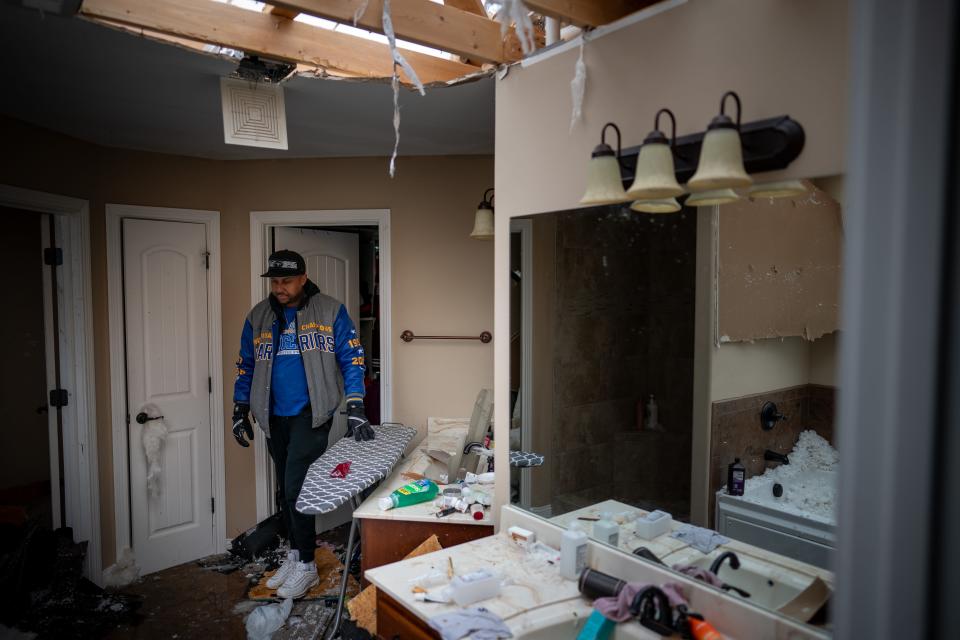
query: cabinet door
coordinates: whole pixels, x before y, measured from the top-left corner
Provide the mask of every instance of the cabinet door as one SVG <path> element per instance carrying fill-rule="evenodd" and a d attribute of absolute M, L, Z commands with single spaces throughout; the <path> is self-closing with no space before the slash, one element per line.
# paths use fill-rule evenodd
<path fill-rule="evenodd" d="M 432 629 L 389 596 L 378 590 L 377 595 L 377 635 L 386 640 L 439 640 L 440 636 Z"/>

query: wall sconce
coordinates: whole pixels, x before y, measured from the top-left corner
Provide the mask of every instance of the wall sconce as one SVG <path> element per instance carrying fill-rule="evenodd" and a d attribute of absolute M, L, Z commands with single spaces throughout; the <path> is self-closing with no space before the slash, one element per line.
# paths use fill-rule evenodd
<path fill-rule="evenodd" d="M 681 206 L 674 196 L 669 198 L 638 200 L 633 203 L 630 208 L 634 211 L 646 213 L 672 213 L 680 211 Z"/>
<path fill-rule="evenodd" d="M 718 205 L 728 204 L 736 201 L 741 198 L 733 189 L 725 188 L 698 192 L 691 194 L 686 201 L 686 206 L 692 207 Z"/>
<path fill-rule="evenodd" d="M 487 194 L 493 192 L 494 188 L 488 188 L 484 193 L 483 200 L 478 206 L 475 216 L 475 225 L 469 237 L 480 240 L 490 240 L 494 238 L 494 221 L 493 194 L 488 198 Z"/>
<path fill-rule="evenodd" d="M 629 199 L 642 201 L 672 199 L 682 194 L 684 190 L 676 180 L 673 156 L 673 150 L 676 139 L 676 122 L 674 114 L 668 109 L 664 108 L 659 110 L 655 116 L 654 130 L 646 136 L 638 154 L 634 182 L 626 194 Z M 659 128 L 659 116 L 664 113 L 669 115 L 672 125 L 672 135 L 669 141 Z"/>
<path fill-rule="evenodd" d="M 741 105 L 739 97 L 734 91 L 728 91 L 721 97 L 720 112 L 710 123 L 704 138 L 696 173 L 690 179 L 687 185 L 690 191 L 695 192 L 748 187 L 753 183 L 744 166 L 740 135 Z M 724 113 L 725 103 L 728 97 L 733 97 L 737 109 L 736 124 Z"/>
<path fill-rule="evenodd" d="M 579 204 L 590 205 L 603 205 L 619 203 L 628 200 L 622 181 L 619 161 L 621 144 L 621 137 L 619 128 L 613 123 L 608 123 L 602 128 L 601 143 L 594 148 L 588 167 L 586 190 Z M 617 132 L 617 149 L 616 153 L 605 141 L 605 133 L 608 127 L 612 127 Z"/>
<path fill-rule="evenodd" d="M 787 198 L 800 196 L 808 192 L 808 190 L 805 184 L 800 180 L 786 180 L 752 185 L 748 191 L 748 196 L 752 198 Z"/>

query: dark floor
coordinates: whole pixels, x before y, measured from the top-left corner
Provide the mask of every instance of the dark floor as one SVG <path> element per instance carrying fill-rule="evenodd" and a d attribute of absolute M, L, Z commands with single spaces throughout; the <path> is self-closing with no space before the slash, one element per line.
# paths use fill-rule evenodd
<path fill-rule="evenodd" d="M 126 587 L 105 592 L 84 580 L 79 579 L 92 594 L 83 598 L 48 598 L 41 603 L 33 593 L 30 598 L 40 609 L 0 627 L 0 640 L 17 637 L 141 639 L 164 638 L 247 639 L 245 623 L 247 617 L 256 607 L 271 604 L 247 599 L 248 588 L 262 578 L 264 572 L 275 567 L 283 552 L 277 550 L 254 562 L 247 562 L 227 554 L 207 558 L 151 574 Z M 335 611 L 336 597 L 323 600 L 297 601 L 284 626 L 272 636 L 276 640 L 305 640 L 322 637 Z M 342 558 L 348 529 L 346 525 L 317 536 L 319 543 L 332 546 L 335 554 Z M 342 638 L 371 638 L 368 634 L 348 622 L 345 609 Z M 71 615 L 80 618 L 92 618 L 94 622 L 84 627 L 66 624 Z M 38 635 L 13 635 L 15 630 L 34 632 Z M 354 576 L 358 571 L 357 563 L 353 563 Z"/>

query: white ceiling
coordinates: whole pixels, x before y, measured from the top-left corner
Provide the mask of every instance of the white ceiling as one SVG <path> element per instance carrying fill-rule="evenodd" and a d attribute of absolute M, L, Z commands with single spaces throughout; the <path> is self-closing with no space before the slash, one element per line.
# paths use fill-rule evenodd
<path fill-rule="evenodd" d="M 236 63 L 148 40 L 74 18 L 45 15 L 0 2 L 0 60 L 6 71 L 0 85 L 0 113 L 101 145 L 220 159 L 306 157 L 388 156 L 393 148 L 392 97 L 389 85 L 376 82 L 353 82 L 296 77 L 284 84 L 289 144 L 288 152 L 226 145 L 223 140 L 219 77 L 232 73 Z M 401 90 L 400 155 L 492 154 L 494 146 L 494 79 L 487 78 L 458 86 L 429 89 L 424 97 L 407 90 Z"/>

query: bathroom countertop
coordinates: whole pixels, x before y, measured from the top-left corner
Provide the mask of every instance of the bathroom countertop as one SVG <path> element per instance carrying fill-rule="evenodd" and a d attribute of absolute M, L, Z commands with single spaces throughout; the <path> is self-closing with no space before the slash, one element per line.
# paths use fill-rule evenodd
<path fill-rule="evenodd" d="M 650 540 L 637 536 L 634 532 L 632 524 L 621 526 L 618 544 L 619 549 L 628 553 L 640 547 L 646 547 L 660 559 L 690 546 L 686 543 L 670 537 L 669 532 Z M 597 518 L 602 512 L 610 512 L 615 520 L 622 512 L 636 512 L 644 516 L 648 511 L 614 500 L 607 500 L 602 502 L 551 518 L 549 521 L 566 528 L 580 517 L 592 517 Z M 593 522 L 580 520 L 585 532 L 591 535 Z M 672 529 L 676 529 L 682 524 L 674 520 Z"/>
<path fill-rule="evenodd" d="M 831 571 L 769 551 L 753 545 L 734 540 L 719 546 L 709 554 L 705 554 L 683 542 L 673 538 L 667 533 L 651 540 L 647 540 L 636 535 L 631 525 L 622 526 L 618 547 L 622 551 L 629 553 L 640 547 L 646 547 L 667 565 L 684 564 L 709 556 L 713 558 L 725 551 L 733 551 L 740 555 L 748 556 L 792 573 L 810 577 L 817 576 L 832 587 L 835 578 Z M 599 503 L 554 517 L 550 521 L 561 526 L 566 527 L 580 516 L 591 517 L 599 517 L 599 513 L 610 512 L 615 518 L 624 511 L 635 511 L 645 515 L 646 511 L 615 500 L 607 500 Z M 593 522 L 580 520 L 589 536 Z M 673 531 L 684 524 L 674 521 L 672 527 Z"/>
<path fill-rule="evenodd" d="M 451 560 L 455 573 L 462 574 L 485 568 L 498 573 L 510 582 L 503 587 L 499 596 L 477 603 L 496 614 L 510 624 L 510 619 L 526 612 L 554 603 L 582 601 L 576 581 L 563 579 L 555 566 L 547 563 L 542 556 L 530 554 L 511 540 L 505 532 L 425 555 L 365 571 L 366 578 L 425 622 L 436 615 L 461 609 L 454 603 L 449 604 L 417 601 L 408 581 L 435 570 L 447 571 Z M 439 592 L 444 585 L 427 589 L 430 593 Z"/>
<path fill-rule="evenodd" d="M 392 474 L 382 481 L 376 489 L 354 512 L 354 518 L 428 522 L 442 524 L 480 525 L 491 526 L 493 522 L 490 506 L 485 511 L 483 520 L 475 520 L 469 512 L 465 513 L 456 512 L 439 520 L 435 514 L 440 510 L 431 501 L 384 511 L 380 509 L 377 503 L 380 498 L 385 497 L 398 488 L 412 481 L 401 474 L 406 472 L 424 474 L 430 467 L 430 459 L 425 450 L 453 451 L 463 446 L 469 424 L 469 419 L 429 418 L 428 422 L 427 435 L 416 447 L 412 453 L 397 463 Z M 493 496 L 495 484 L 472 485 Z M 445 485 L 440 485 L 441 491 Z"/>

